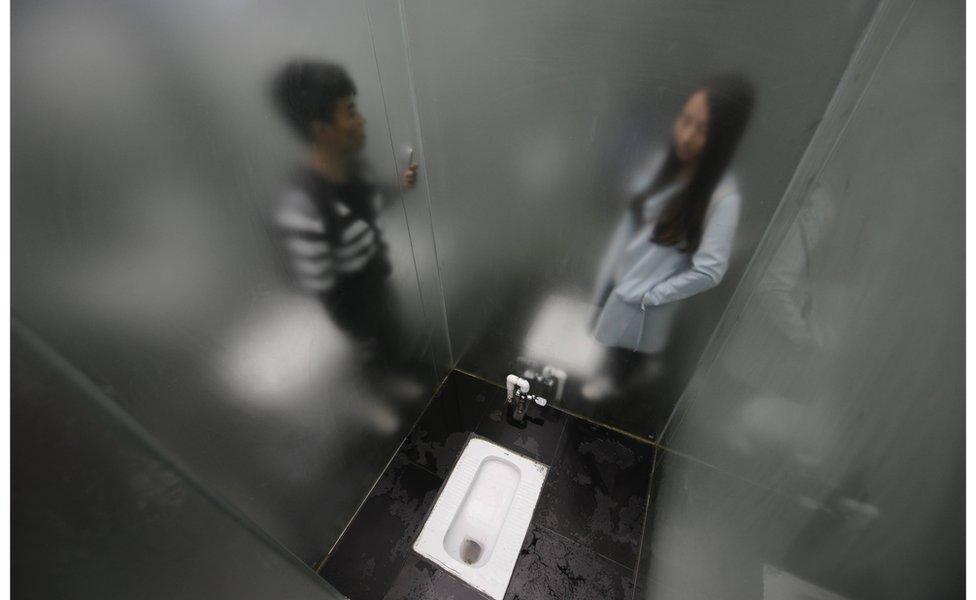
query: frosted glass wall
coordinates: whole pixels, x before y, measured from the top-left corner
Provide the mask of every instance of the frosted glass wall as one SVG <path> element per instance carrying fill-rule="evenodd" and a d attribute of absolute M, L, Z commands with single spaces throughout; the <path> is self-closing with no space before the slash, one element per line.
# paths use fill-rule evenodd
<path fill-rule="evenodd" d="M 325 555 L 451 365 L 433 262 L 417 267 L 412 251 L 411 225 L 429 232 L 426 200 L 420 188 L 402 193 L 395 188 L 404 146 L 416 140 L 392 138 L 364 3 L 342 1 L 137 2 L 106 0 L 15 2 L 12 9 L 13 312 L 172 450 L 201 478 L 309 564 Z M 290 59 L 330 60 L 344 66 L 358 85 L 358 107 L 367 120 L 364 156 L 375 183 L 392 191 L 379 221 L 389 246 L 391 296 L 403 327 L 399 361 L 388 360 L 381 374 L 360 372 L 361 350 L 315 298 L 297 292 L 283 280 L 268 222 L 291 174 L 307 162 L 307 148 L 293 135 L 271 101 L 270 84 L 275 73 Z"/>
<path fill-rule="evenodd" d="M 427 159 L 433 222 L 454 354 L 461 368 L 497 381 L 520 366 L 519 357 L 567 369 L 571 377 L 563 407 L 645 436 L 656 436 L 695 367 L 743 269 L 778 204 L 875 7 L 874 0 L 825 2 L 792 1 L 694 2 L 659 0 L 647 2 L 497 2 L 423 0 L 402 3 Z M 579 386 L 604 372 L 603 348 L 588 333 L 597 269 L 615 227 L 636 190 L 647 183 L 652 155 L 667 147 L 673 121 L 687 98 L 715 74 L 740 73 L 755 87 L 754 115 L 731 171 L 738 180 L 743 200 L 725 280 L 717 287 L 672 305 L 668 317 L 674 329 L 660 341 L 663 348 L 645 369 L 640 392 L 597 402 L 580 397 Z"/>
<path fill-rule="evenodd" d="M 865 91 L 849 100 L 821 171 L 773 224 L 784 231 L 759 250 L 756 273 L 750 272 L 718 330 L 714 354 L 698 373 L 666 435 L 654 477 L 658 485 L 643 541 L 640 582 L 645 598 L 783 598 L 934 599 L 962 597 L 964 585 L 964 4 L 953 0 L 889 3 L 850 81 Z"/>
<path fill-rule="evenodd" d="M 307 567 L 254 528 L 253 524 L 215 501 L 159 451 L 157 443 L 108 401 L 100 390 L 19 324 L 15 324 L 13 342 L 11 427 L 14 450 L 11 461 L 11 592 L 16 598 L 70 598 L 74 599 L 137 598 L 166 600 L 208 598 L 342 599 L 341 595 Z"/>

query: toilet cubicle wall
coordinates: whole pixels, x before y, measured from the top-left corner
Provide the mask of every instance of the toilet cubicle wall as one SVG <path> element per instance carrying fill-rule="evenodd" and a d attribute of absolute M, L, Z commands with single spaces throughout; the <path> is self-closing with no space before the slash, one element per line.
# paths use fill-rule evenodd
<path fill-rule="evenodd" d="M 396 87 L 381 83 L 370 25 L 376 18 L 362 2 L 295 0 L 280 2 L 126 2 L 110 0 L 12 3 L 12 309 L 14 317 L 87 378 L 182 462 L 198 478 L 308 565 L 320 560 L 333 544 L 452 365 L 432 250 L 423 171 L 417 189 L 400 193 L 395 187 L 404 145 L 417 143 L 416 132 L 394 128 L 383 95 Z M 357 375 L 358 354 L 316 300 L 294 293 L 280 278 L 266 217 L 290 175 L 306 161 L 306 151 L 277 112 L 270 98 L 270 82 L 279 67 L 293 59 L 332 60 L 346 67 L 357 84 L 359 109 L 367 117 L 365 158 L 378 182 L 393 190 L 381 219 L 393 268 L 392 281 L 404 327 L 401 349 L 416 378 L 412 386 L 396 386 L 401 365 L 388 364 L 388 383 Z"/>
<path fill-rule="evenodd" d="M 553 305 L 581 312 L 628 180 L 692 87 L 714 71 L 743 71 L 757 84 L 757 114 L 737 162 L 746 200 L 739 238 L 724 286 L 686 305 L 665 398 L 673 403 L 696 372 L 665 442 L 742 480 L 758 495 L 728 493 L 710 467 L 701 469 L 704 498 L 741 498 L 745 516 L 758 519 L 752 507 L 790 505 L 783 530 L 804 542 L 840 501 L 880 544 L 907 505 L 895 502 L 894 468 L 941 455 L 920 512 L 948 532 L 959 512 L 952 502 L 959 374 L 958 281 L 957 125 L 961 121 L 954 58 L 960 3 L 847 2 L 611 3 L 596 11 L 587 3 L 380 2 L 177 3 L 140 4 L 87 0 L 12 5 L 12 138 L 13 314 L 23 328 L 150 435 L 203 484 L 305 564 L 319 559 L 340 534 L 433 391 L 454 364 L 500 383 L 525 350 L 538 308 Z M 859 374 L 910 359 L 909 339 L 938 339 L 927 369 L 902 364 L 904 373 L 944 373 L 932 394 L 871 387 L 847 370 L 830 377 L 861 386 L 855 409 L 823 412 L 824 422 L 845 424 L 820 464 L 841 479 L 811 470 L 806 449 L 795 454 L 800 466 L 775 462 L 776 435 L 803 421 L 787 410 L 786 425 L 754 418 L 782 414 L 747 400 L 773 401 L 720 371 L 736 339 L 757 344 L 762 326 L 729 319 L 706 351 L 706 345 L 815 132 L 873 14 L 893 19 L 891 55 L 881 64 L 822 178 L 818 202 L 839 212 L 894 208 L 863 223 L 869 238 L 822 259 L 824 302 L 843 301 L 845 289 L 865 290 L 877 311 L 859 321 L 873 347 L 841 346 L 865 359 Z M 262 215 L 303 154 L 268 102 L 266 84 L 276 67 L 292 57 L 328 58 L 347 65 L 359 88 L 359 103 L 367 119 L 367 158 L 380 179 L 393 182 L 412 148 L 422 173 L 416 190 L 398 195 L 384 218 L 411 358 L 430 365 L 421 394 L 407 399 L 383 396 L 349 373 L 355 355 L 317 304 L 287 291 L 277 278 Z M 678 598 L 701 569 L 739 569 L 729 557 L 742 538 L 718 528 L 705 567 L 684 555 L 644 555 L 645 589 Z M 837 589 L 935 590 L 937 574 L 955 572 L 949 557 L 929 580 L 900 580 L 886 569 L 822 579 Z M 693 517 L 679 489 L 664 487 L 645 539 L 681 539 Z M 761 556 L 771 566 L 814 581 L 829 561 L 782 546 Z M 813 390 L 827 375 L 795 373 L 807 351 L 791 346 L 778 376 Z M 660 438 L 662 431 L 606 406 L 599 420 L 644 437 Z M 129 488 L 149 487 L 151 502 L 173 502 L 185 492 L 159 493 L 159 482 L 119 474 Z M 900 240 L 923 234 L 926 258 L 885 244 L 910 223 Z M 902 265 L 905 279 L 896 286 L 888 270 L 854 269 L 894 258 Z M 871 114 L 914 123 L 884 139 Z M 914 519 L 895 547 L 927 539 Z M 843 443 L 864 422 L 874 423 L 861 447 Z M 943 161 L 938 165 L 909 161 L 919 144 Z M 875 164 L 858 154 L 856 140 L 879 148 Z M 27 439 L 31 418 L 15 421 L 14 439 Z M 900 87 L 905 72 L 920 82 L 913 97 Z M 901 181 L 895 175 L 935 172 L 945 177 Z M 872 477 L 869 457 L 891 456 Z M 743 301 L 730 307 L 747 315 L 758 307 Z M 923 191 L 938 197 L 914 213 Z M 857 185 L 864 204 L 845 202 Z M 906 566 L 913 555 L 907 551 L 890 562 Z M 590 406 L 562 406 L 593 418 Z M 700 468 L 661 462 L 661 470 Z M 719 423 L 720 409 L 741 412 Z M 937 437 L 948 441 L 940 455 L 932 444 Z M 723 578 L 702 582 L 713 594 Z M 751 425 L 730 433 L 720 423 Z M 848 538 L 828 538 L 823 552 Z"/>
<path fill-rule="evenodd" d="M 422 129 L 433 226 L 453 353 L 459 368 L 498 383 L 521 368 L 520 356 L 563 368 L 576 383 L 602 371 L 602 349 L 589 334 L 597 269 L 615 228 L 651 156 L 667 144 L 674 118 L 687 96 L 715 75 L 739 73 L 754 84 L 755 114 L 732 168 L 742 190 L 741 217 L 728 271 L 721 286 L 681 302 L 654 392 L 640 401 L 659 405 L 664 418 L 650 419 L 628 401 L 595 403 L 567 393 L 562 408 L 647 438 L 658 438 L 668 413 L 682 392 L 787 186 L 877 4 L 876 0 L 705 2 L 610 0 L 597 7 L 586 1 L 497 2 L 430 0 L 423 2 L 400 2 L 419 119 Z M 378 47 L 387 43 L 387 36 L 376 36 Z"/>
<path fill-rule="evenodd" d="M 15 597 L 96 599 L 146 597 L 177 599 L 199 598 L 203 589 L 210 598 L 276 598 L 344 600 L 342 595 L 234 507 L 212 496 L 205 485 L 189 477 L 186 469 L 97 386 L 19 322 L 13 322 L 11 427 L 15 448 L 11 462 L 11 590 Z"/>
<path fill-rule="evenodd" d="M 886 600 L 963 597 L 965 586 L 964 345 L 964 3 L 951 0 L 919 2 L 897 0 L 883 4 L 848 71 L 832 107 L 718 332 L 667 430 L 653 475 L 656 486 L 647 516 L 638 582 L 644 599 L 718 597 L 731 600 L 774 597 Z"/>

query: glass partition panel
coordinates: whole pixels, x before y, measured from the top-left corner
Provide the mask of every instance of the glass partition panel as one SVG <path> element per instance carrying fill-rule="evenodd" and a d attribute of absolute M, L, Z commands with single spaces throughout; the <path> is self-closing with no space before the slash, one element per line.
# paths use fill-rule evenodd
<path fill-rule="evenodd" d="M 160 452 L 157 444 L 105 397 L 103 393 L 17 323 L 12 346 L 12 388 L 11 427 L 13 446 L 11 465 L 12 536 L 11 571 L 14 598 L 75 598 L 79 599 L 138 598 L 156 599 L 233 598 L 343 599 L 341 595 L 295 557 L 204 492 Z"/>
<path fill-rule="evenodd" d="M 964 2 L 944 0 L 929 2 L 891 2 L 870 49 L 883 57 L 862 76 L 866 84 L 822 169 L 785 221 L 785 236 L 756 255 L 759 270 L 717 331 L 714 358 L 700 370 L 667 431 L 655 478 L 658 488 L 647 520 L 639 578 L 646 598 L 772 598 L 877 599 L 958 598 L 964 595 L 965 478 L 964 159 Z"/>
<path fill-rule="evenodd" d="M 13 312 L 81 370 L 204 479 L 309 564 L 323 557 L 385 466 L 450 364 L 439 296 L 420 292 L 405 205 L 423 204 L 404 178 L 405 159 L 394 153 L 365 5 L 337 0 L 128 2 L 123 0 L 14 1 L 12 13 Z"/>
<path fill-rule="evenodd" d="M 548 366 L 568 372 L 562 407 L 644 436 L 658 437 L 809 142 L 876 4 L 875 0 L 812 2 L 801 0 L 603 2 L 424 0 L 403 3 L 427 161 L 435 235 L 454 352 L 461 368 L 502 383 L 507 373 Z"/>

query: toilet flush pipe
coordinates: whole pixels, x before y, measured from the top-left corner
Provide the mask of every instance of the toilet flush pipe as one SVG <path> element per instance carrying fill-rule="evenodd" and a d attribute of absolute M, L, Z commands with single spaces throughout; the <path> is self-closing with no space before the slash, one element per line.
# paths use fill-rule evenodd
<path fill-rule="evenodd" d="M 523 394 L 527 394 L 529 390 L 529 382 L 525 379 L 521 378 L 513 374 L 509 374 L 506 379 L 507 399 L 509 402 L 513 399 L 516 387 L 518 387 Z"/>

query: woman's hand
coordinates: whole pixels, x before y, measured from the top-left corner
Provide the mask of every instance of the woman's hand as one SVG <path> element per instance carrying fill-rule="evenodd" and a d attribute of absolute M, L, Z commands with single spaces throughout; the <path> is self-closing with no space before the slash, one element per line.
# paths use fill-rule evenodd
<path fill-rule="evenodd" d="M 400 183 L 402 187 L 410 189 L 416 184 L 418 172 L 418 165 L 412 164 L 400 175 Z"/>

